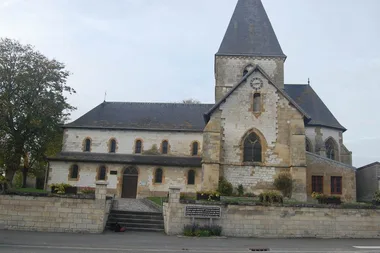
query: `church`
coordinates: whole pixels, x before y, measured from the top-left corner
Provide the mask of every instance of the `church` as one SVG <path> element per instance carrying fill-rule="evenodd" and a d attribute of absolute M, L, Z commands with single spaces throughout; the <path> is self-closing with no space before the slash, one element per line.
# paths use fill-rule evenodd
<path fill-rule="evenodd" d="M 56 156 L 48 158 L 47 186 L 53 183 L 66 183 L 79 187 L 94 187 L 97 180 L 107 181 L 107 192 L 121 198 L 142 198 L 150 196 L 166 196 L 170 187 L 179 186 L 182 192 L 212 191 L 217 189 L 219 178 L 223 177 L 235 187 L 242 184 L 246 192 L 257 194 L 268 189 L 272 189 L 275 176 L 282 171 L 291 172 L 294 181 L 293 198 L 302 201 L 310 200 L 312 191 L 341 196 L 343 201 L 356 201 L 355 169 L 352 165 L 352 153 L 344 146 L 343 133 L 347 130 L 338 121 L 309 84 L 284 84 L 284 65 L 287 57 L 283 52 L 261 0 L 238 0 L 237 4 L 218 51 L 215 55 L 215 104 L 203 104 L 132 102 L 103 102 L 76 120 L 63 126 L 64 132 L 62 151 Z"/>

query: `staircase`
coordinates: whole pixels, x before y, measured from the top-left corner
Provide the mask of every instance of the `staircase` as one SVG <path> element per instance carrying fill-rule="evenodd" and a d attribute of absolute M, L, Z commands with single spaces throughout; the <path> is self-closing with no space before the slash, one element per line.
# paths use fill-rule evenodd
<path fill-rule="evenodd" d="M 126 227 L 127 231 L 143 231 L 160 232 L 164 232 L 164 225 L 163 214 L 159 212 L 147 212 L 135 211 L 115 210 L 111 210 L 108 219 L 106 227 L 107 228 L 112 230 L 115 225 L 117 221 L 121 226 Z"/>

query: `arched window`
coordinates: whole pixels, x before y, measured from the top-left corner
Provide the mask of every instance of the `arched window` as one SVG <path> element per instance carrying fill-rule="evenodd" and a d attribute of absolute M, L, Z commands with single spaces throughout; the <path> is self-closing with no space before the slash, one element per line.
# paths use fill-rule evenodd
<path fill-rule="evenodd" d="M 254 93 L 253 98 L 253 111 L 254 113 L 258 113 L 261 112 L 261 94 L 259 93 Z"/>
<path fill-rule="evenodd" d="M 162 183 L 163 175 L 163 170 L 161 168 L 157 168 L 155 172 L 155 183 Z"/>
<path fill-rule="evenodd" d="M 243 157 L 244 162 L 261 162 L 262 160 L 262 148 L 259 137 L 254 133 L 251 133 L 245 138 L 244 143 L 244 159 Z"/>
<path fill-rule="evenodd" d="M 307 138 L 305 138 L 305 150 L 308 152 L 313 152 L 312 149 L 312 145 L 309 139 Z"/>
<path fill-rule="evenodd" d="M 192 156 L 196 156 L 198 155 L 198 151 L 199 145 L 197 141 L 194 141 L 192 144 L 192 153 L 191 151 L 192 155 Z"/>
<path fill-rule="evenodd" d="M 161 153 L 164 154 L 168 154 L 169 145 L 167 140 L 163 140 L 165 141 L 162 141 L 161 146 Z"/>
<path fill-rule="evenodd" d="M 75 164 L 71 166 L 70 173 L 70 178 L 73 179 L 77 179 L 78 177 L 79 172 L 79 168 L 77 164 Z"/>
<path fill-rule="evenodd" d="M 115 139 L 111 139 L 109 142 L 109 152 L 111 153 L 115 153 L 116 151 L 116 141 Z"/>
<path fill-rule="evenodd" d="M 252 64 L 250 64 L 246 66 L 243 71 L 243 77 L 247 75 L 249 72 L 249 70 L 250 72 L 253 68 Z"/>
<path fill-rule="evenodd" d="M 337 160 L 338 152 L 335 141 L 331 138 L 330 138 L 325 142 L 326 156 L 326 157 L 333 160 Z"/>
<path fill-rule="evenodd" d="M 136 140 L 135 143 L 135 153 L 138 154 L 142 153 L 142 141 L 140 140 Z"/>
<path fill-rule="evenodd" d="M 190 185 L 194 185 L 195 183 L 195 172 L 194 170 L 190 170 L 188 171 L 187 184 Z"/>
<path fill-rule="evenodd" d="M 106 167 L 104 166 L 100 166 L 99 170 L 98 171 L 98 180 L 106 180 Z"/>
<path fill-rule="evenodd" d="M 84 141 L 84 151 L 86 152 L 90 152 L 91 150 L 91 140 L 88 138 L 87 137 Z"/>

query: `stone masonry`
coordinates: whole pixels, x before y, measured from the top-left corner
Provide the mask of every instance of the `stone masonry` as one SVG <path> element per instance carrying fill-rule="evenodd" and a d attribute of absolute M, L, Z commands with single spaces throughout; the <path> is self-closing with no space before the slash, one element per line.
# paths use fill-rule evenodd
<path fill-rule="evenodd" d="M 318 208 L 284 207 L 248 206 L 240 205 L 229 205 L 227 206 L 221 206 L 222 210 L 222 215 L 220 219 L 213 219 L 214 224 L 222 226 L 222 235 L 228 236 L 245 237 L 280 238 L 312 237 L 321 238 L 380 238 L 380 209 L 348 209 Z M 192 219 L 184 216 L 184 212 L 186 205 L 192 204 L 182 204 L 179 200 L 180 188 L 172 188 L 170 191 L 169 202 L 164 204 L 164 214 L 165 232 L 170 235 L 182 234 L 183 228 L 186 225 L 191 224 Z M 199 224 L 207 224 L 209 219 L 196 219 L 195 222 Z"/>
<path fill-rule="evenodd" d="M 106 201 L 105 196 L 106 184 L 98 184 L 96 191 L 96 199 L 80 199 L 65 197 L 40 197 L 28 196 L 6 195 L 0 195 L 0 228 L 12 230 L 38 231 L 49 232 L 74 232 L 99 233 L 103 232 L 105 224 L 110 208 L 111 201 Z"/>

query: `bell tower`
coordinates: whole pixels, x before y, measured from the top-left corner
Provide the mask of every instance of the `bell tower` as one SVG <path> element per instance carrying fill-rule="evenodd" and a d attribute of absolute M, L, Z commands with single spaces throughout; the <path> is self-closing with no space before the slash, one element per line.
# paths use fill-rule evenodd
<path fill-rule="evenodd" d="M 284 62 L 286 57 L 281 48 L 261 0 L 238 0 L 237 4 L 219 49 L 215 56 L 215 77 L 216 81 L 215 92 L 215 101 L 216 103 L 235 85 L 242 79 L 245 73 L 250 70 L 253 66 L 258 65 L 264 70 L 278 87 L 284 89 Z"/>

